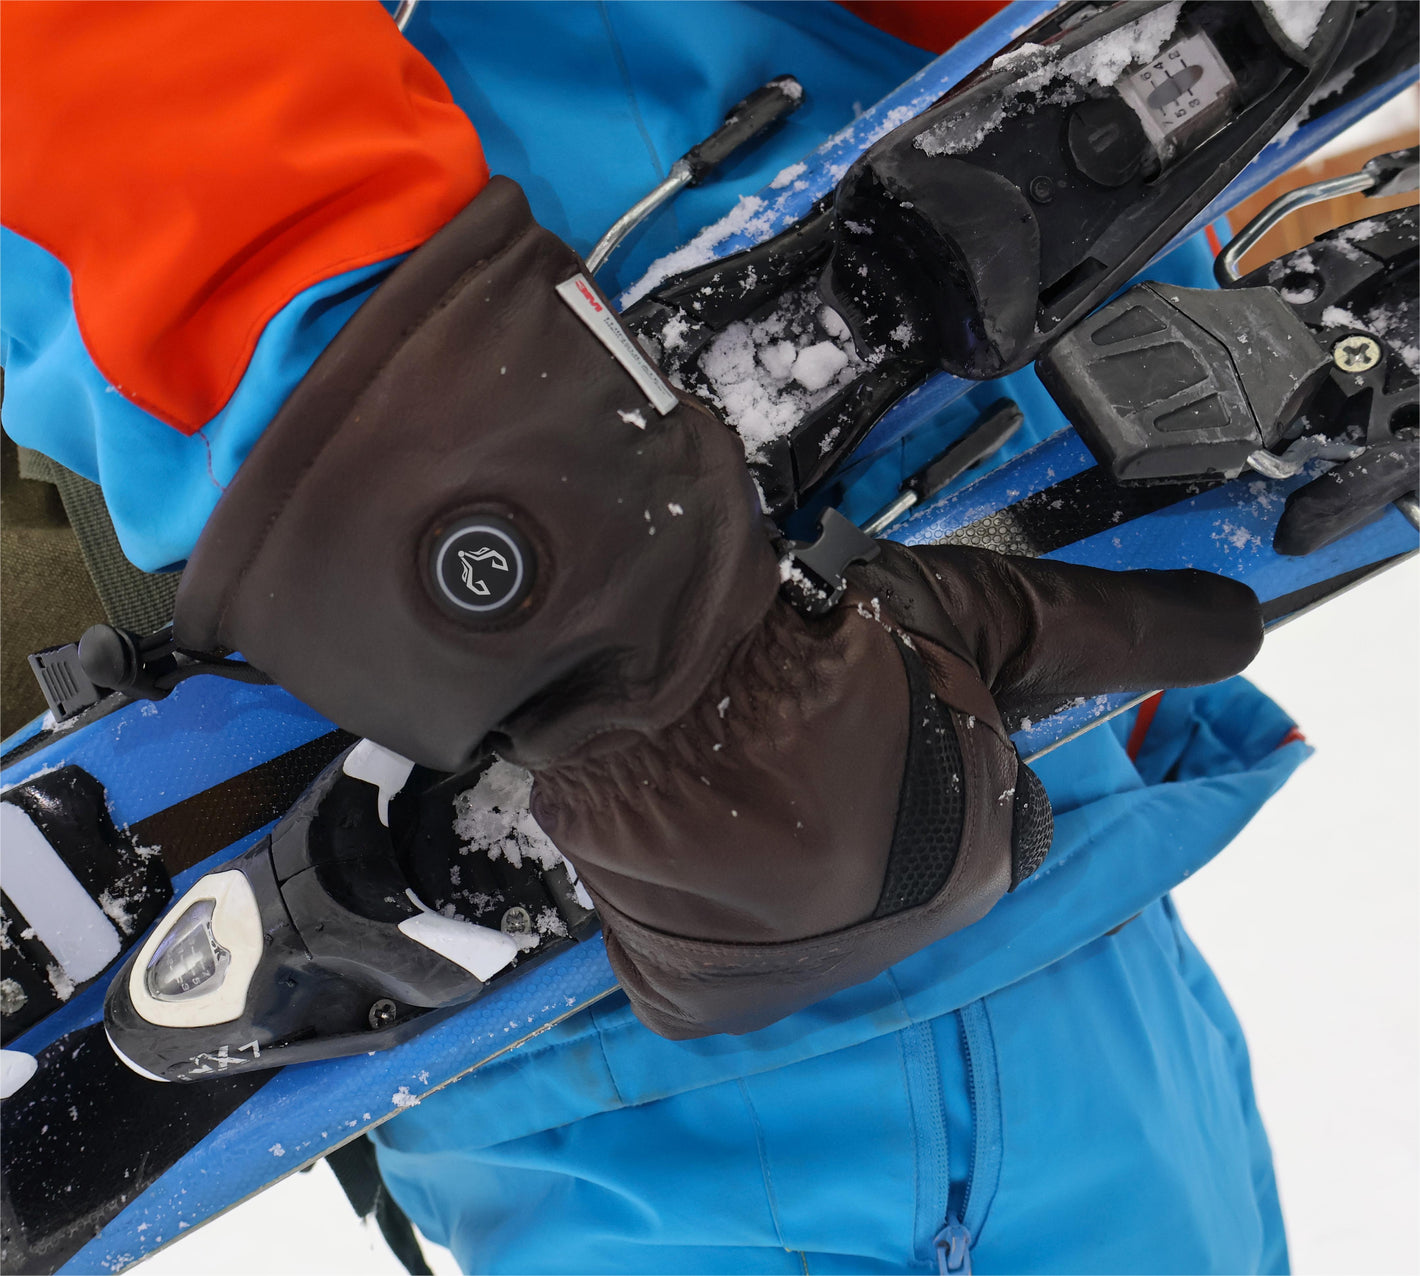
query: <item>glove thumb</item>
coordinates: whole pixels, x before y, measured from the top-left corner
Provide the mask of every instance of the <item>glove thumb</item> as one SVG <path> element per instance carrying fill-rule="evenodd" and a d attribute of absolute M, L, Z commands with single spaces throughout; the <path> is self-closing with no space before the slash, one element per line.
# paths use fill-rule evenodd
<path fill-rule="evenodd" d="M 894 606 L 905 623 L 942 643 L 975 666 L 1007 722 L 1052 713 L 1074 698 L 1121 691 L 1147 691 L 1215 682 L 1243 670 L 1255 656 L 1262 639 L 1261 610 L 1252 589 L 1224 577 L 1195 570 L 1114 572 L 1065 563 L 1004 556 L 970 548 L 889 546 L 882 569 L 894 576 Z M 934 608 L 920 596 L 923 585 L 933 596 Z"/>

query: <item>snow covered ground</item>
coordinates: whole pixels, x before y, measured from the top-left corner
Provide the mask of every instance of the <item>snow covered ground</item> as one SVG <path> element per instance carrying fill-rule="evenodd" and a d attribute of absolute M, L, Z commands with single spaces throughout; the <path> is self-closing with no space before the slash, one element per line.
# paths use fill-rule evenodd
<path fill-rule="evenodd" d="M 1272 1138 L 1296 1273 L 1412 1273 L 1420 1269 L 1415 1202 L 1420 1199 L 1420 1095 L 1420 836 L 1417 832 L 1420 568 L 1412 561 L 1272 635 L 1249 675 L 1296 718 L 1318 752 L 1229 849 L 1175 893 L 1186 923 L 1225 986 L 1249 1035 L 1259 1100 Z M 168 1274 L 397 1273 L 402 1270 L 375 1230 L 357 1222 L 325 1164 L 289 1179 L 154 1257 L 142 1270 Z M 438 1276 L 457 1271 L 451 1255 L 430 1245 L 429 1260 Z"/>
<path fill-rule="evenodd" d="M 1297 1273 L 1413 1273 L 1420 1269 L 1416 1203 L 1420 1196 L 1420 834 L 1417 830 L 1419 686 L 1417 675 L 1420 569 L 1412 561 L 1272 635 L 1249 675 L 1295 718 L 1318 752 L 1223 854 L 1174 893 L 1184 920 L 1203 954 L 1215 968 L 1248 1034 L 1260 1107 L 1269 1128 Z"/>

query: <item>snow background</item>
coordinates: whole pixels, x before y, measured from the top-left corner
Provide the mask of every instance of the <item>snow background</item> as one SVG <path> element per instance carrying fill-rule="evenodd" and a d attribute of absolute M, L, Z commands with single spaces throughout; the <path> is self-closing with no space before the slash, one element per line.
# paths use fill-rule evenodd
<path fill-rule="evenodd" d="M 1258 1100 L 1271 1137 L 1295 1272 L 1310 1275 L 1420 1272 L 1420 830 L 1417 790 L 1420 773 L 1420 572 L 1413 560 L 1271 635 L 1248 675 L 1294 717 L 1318 752 L 1226 851 L 1173 893 L 1187 927 L 1221 981 L 1248 1033 Z M 375 1228 L 356 1219 L 330 1169 L 324 1164 L 293 1176 L 152 1257 L 142 1267 L 151 1276 L 403 1273 Z M 1415 126 L 1417 100 L 1413 90 L 1326 148 L 1340 152 Z M 449 1251 L 425 1243 L 426 1257 L 437 1276 L 458 1271 Z"/>

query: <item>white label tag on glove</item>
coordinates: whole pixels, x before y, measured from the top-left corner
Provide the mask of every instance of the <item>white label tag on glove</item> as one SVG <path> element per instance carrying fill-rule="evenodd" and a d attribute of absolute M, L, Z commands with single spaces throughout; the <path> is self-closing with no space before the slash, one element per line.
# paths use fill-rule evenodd
<path fill-rule="evenodd" d="M 600 298 L 585 275 L 579 274 L 555 286 L 556 290 L 573 311 L 605 346 L 642 389 L 658 412 L 664 416 L 676 407 L 678 400 L 659 372 L 644 355 L 634 340 L 625 330 L 608 304 Z"/>

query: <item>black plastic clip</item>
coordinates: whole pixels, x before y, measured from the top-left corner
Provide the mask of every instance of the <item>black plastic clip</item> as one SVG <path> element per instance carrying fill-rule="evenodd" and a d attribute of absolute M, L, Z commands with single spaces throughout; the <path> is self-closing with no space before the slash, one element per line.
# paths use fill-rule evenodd
<path fill-rule="evenodd" d="M 52 648 L 28 656 L 57 724 L 68 721 L 99 702 L 105 691 L 117 692 L 130 699 L 162 700 L 182 680 L 200 674 L 211 674 L 255 684 L 270 684 L 271 678 L 243 661 L 226 659 L 218 654 L 192 651 L 175 646 L 170 626 L 152 635 L 140 635 L 103 623 L 91 626 L 78 642 Z"/>
<path fill-rule="evenodd" d="M 99 702 L 101 694 L 81 666 L 78 643 L 70 643 L 29 654 L 28 662 L 41 688 L 50 711 L 56 723 L 65 723 Z"/>
<path fill-rule="evenodd" d="M 787 600 L 799 610 L 809 615 L 823 615 L 839 602 L 847 586 L 844 574 L 851 564 L 872 562 L 882 551 L 878 542 L 833 508 L 826 508 L 820 518 L 818 539 L 811 544 L 792 546 L 789 551 L 789 570 L 782 589 Z"/>
<path fill-rule="evenodd" d="M 177 671 L 177 666 L 169 628 L 152 635 L 143 636 L 103 623 L 89 627 L 78 644 L 79 658 L 86 674 L 95 685 L 121 692 L 131 698 L 155 700 L 164 699 L 173 684 L 158 681 Z"/>

